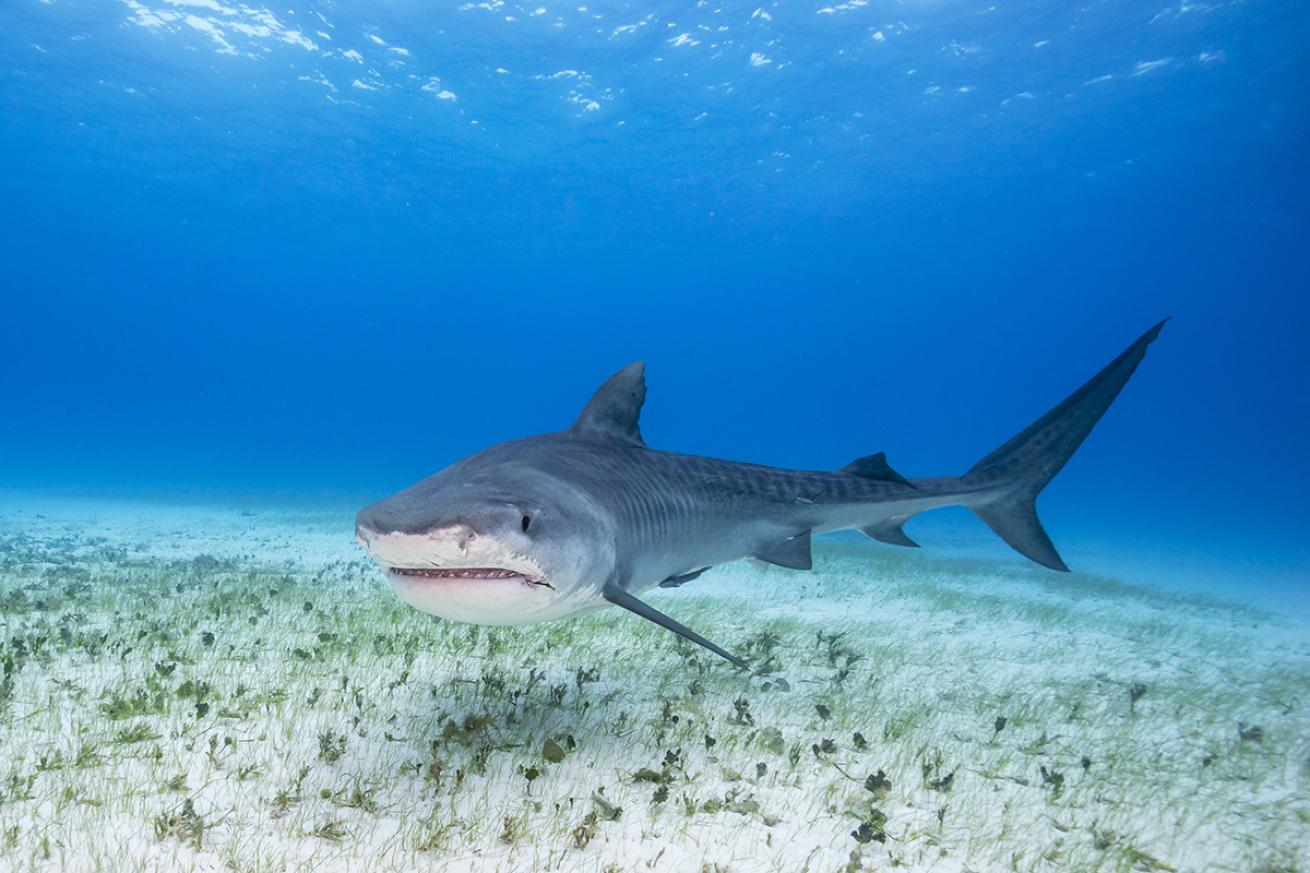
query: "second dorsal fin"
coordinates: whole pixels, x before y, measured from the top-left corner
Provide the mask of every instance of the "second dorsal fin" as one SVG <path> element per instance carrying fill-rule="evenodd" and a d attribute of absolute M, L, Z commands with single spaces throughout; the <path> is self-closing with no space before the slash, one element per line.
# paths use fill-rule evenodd
<path fill-rule="evenodd" d="M 862 457 L 841 468 L 841 472 L 862 478 L 883 481 L 895 482 L 913 487 L 912 483 L 890 467 L 883 452 L 879 452 L 874 454 Z"/>

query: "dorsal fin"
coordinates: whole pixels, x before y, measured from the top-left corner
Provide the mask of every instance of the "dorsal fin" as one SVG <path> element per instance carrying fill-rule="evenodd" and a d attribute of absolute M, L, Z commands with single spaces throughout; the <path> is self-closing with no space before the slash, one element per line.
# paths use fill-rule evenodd
<path fill-rule="evenodd" d="M 859 458 L 842 468 L 842 472 L 862 478 L 893 482 L 913 486 L 910 482 L 890 467 L 883 452 L 873 454 Z"/>
<path fill-rule="evenodd" d="M 597 390 L 572 427 L 574 431 L 593 437 L 618 441 L 640 446 L 645 446 L 639 427 L 639 418 L 646 394 L 644 378 L 644 363 L 638 360 L 614 374 Z"/>

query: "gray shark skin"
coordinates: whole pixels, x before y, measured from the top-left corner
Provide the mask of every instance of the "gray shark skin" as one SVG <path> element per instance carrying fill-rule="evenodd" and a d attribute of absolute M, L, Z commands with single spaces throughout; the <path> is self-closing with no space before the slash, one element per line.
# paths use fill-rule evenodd
<path fill-rule="evenodd" d="M 442 618 L 484 624 L 526 624 L 581 615 L 614 604 L 657 623 L 743 667 L 738 658 L 637 598 L 645 589 L 683 585 L 713 566 L 747 557 L 798 570 L 810 569 L 812 535 L 853 528 L 885 543 L 917 547 L 902 529 L 907 519 L 928 509 L 964 504 L 1017 552 L 1054 571 L 1068 570 L 1035 514 L 1035 497 L 1070 458 L 1124 386 L 1165 324 L 1162 320 L 1069 397 L 960 476 L 907 479 L 892 470 L 882 453 L 862 457 L 837 471 L 799 471 L 653 450 L 642 439 L 638 421 L 646 393 L 643 364 L 632 363 L 606 381 L 567 430 L 497 444 L 357 513 L 356 533 L 405 603 Z"/>

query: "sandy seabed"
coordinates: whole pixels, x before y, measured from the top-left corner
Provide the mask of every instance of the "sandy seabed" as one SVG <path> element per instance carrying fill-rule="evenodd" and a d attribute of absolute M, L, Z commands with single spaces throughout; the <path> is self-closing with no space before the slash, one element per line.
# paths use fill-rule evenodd
<path fill-rule="evenodd" d="M 1310 653 L 1304 627 L 1246 605 L 1079 574 L 1057 575 L 1010 560 L 968 560 L 867 545 L 818 544 L 815 573 L 733 564 L 652 599 L 662 608 L 750 661 L 743 672 L 617 609 L 566 623 L 501 629 L 436 622 L 401 605 L 352 540 L 350 514 L 7 497 L 0 508 L 0 870 L 52 871 L 832 871 L 880 870 L 1295 871 L 1310 868 Z"/>

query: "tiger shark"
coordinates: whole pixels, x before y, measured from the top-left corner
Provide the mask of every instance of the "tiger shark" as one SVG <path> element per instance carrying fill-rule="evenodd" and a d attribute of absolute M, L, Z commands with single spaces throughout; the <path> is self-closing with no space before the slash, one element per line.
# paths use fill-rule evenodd
<path fill-rule="evenodd" d="M 638 598 L 646 589 L 683 586 L 715 565 L 747 558 L 798 570 L 810 570 L 813 535 L 852 528 L 886 544 L 918 547 L 902 528 L 910 517 L 933 508 L 963 504 L 1021 555 L 1051 570 L 1068 571 L 1037 516 L 1034 498 L 1064 466 L 1125 385 L 1165 323 L 1155 325 L 1071 395 L 961 475 L 907 479 L 892 469 L 882 452 L 861 457 L 834 472 L 793 470 L 655 450 L 643 441 L 638 420 L 646 395 L 643 363 L 629 364 L 602 384 L 571 426 L 558 432 L 498 443 L 358 512 L 355 532 L 403 602 L 421 611 L 450 620 L 489 625 L 520 625 L 575 617 L 614 605 L 654 622 L 742 667 L 744 661 Z"/>

